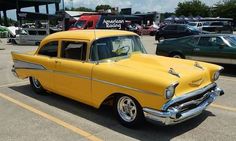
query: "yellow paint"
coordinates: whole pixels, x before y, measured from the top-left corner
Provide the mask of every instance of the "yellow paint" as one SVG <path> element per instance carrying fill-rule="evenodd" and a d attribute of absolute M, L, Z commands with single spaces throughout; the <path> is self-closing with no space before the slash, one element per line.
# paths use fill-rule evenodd
<path fill-rule="evenodd" d="M 34 54 L 22 54 L 12 53 L 13 59 L 42 65 L 48 70 L 41 70 L 17 69 L 16 72 L 20 78 L 26 78 L 30 76 L 33 76 L 39 80 L 44 89 L 84 103 L 99 108 L 103 101 L 109 96 L 116 93 L 126 94 L 134 98 L 139 102 L 141 106 L 154 109 L 160 109 L 168 101 L 164 95 L 166 88 L 172 84 L 178 82 L 179 84 L 176 89 L 175 97 L 180 96 L 184 94 L 201 88 L 213 82 L 212 77 L 214 72 L 220 69 L 222 67 L 216 65 L 200 62 L 198 63 L 205 69 L 201 69 L 194 66 L 195 61 L 164 57 L 153 55 L 137 53 L 131 54 L 129 58 L 114 62 L 105 62 L 97 64 L 90 62 L 89 61 L 90 48 L 93 41 L 97 39 L 106 37 L 130 35 L 137 36 L 137 34 L 131 32 L 116 30 L 80 30 L 76 31 L 69 31 L 56 33 L 48 36 L 42 41 L 39 48 L 43 47 L 47 42 L 58 40 L 59 42 L 59 50 L 61 47 L 61 41 L 64 40 L 83 41 L 87 43 L 87 61 L 81 62 L 76 60 L 60 58 L 60 54 L 56 57 L 53 58 L 40 55 Z M 171 67 L 180 75 L 180 78 L 170 74 L 168 72 Z M 201 80 L 199 84 L 195 85 L 191 85 L 190 83 Z M 54 63 L 58 61 L 61 63 Z"/>
<path fill-rule="evenodd" d="M 46 113 L 36 109 L 36 108 L 30 106 L 19 101 L 12 98 L 1 93 L 0 92 L 0 97 L 13 103 L 27 110 L 32 112 L 45 118 L 51 121 L 68 129 L 88 139 L 92 141 L 100 141 L 102 140 L 97 137 L 81 129 L 70 124 L 65 122 L 60 119 Z"/>
<path fill-rule="evenodd" d="M 230 107 L 225 106 L 216 104 L 211 104 L 210 106 L 212 107 L 221 109 L 229 111 L 236 112 L 236 108 Z"/>

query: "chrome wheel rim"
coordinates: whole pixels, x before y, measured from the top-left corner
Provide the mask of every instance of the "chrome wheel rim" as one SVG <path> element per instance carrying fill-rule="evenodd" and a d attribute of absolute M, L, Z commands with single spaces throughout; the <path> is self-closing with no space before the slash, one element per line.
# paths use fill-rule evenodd
<path fill-rule="evenodd" d="M 41 89 L 41 84 L 40 83 L 36 78 L 32 77 L 32 81 L 34 86 L 39 89 L 40 87 Z"/>
<path fill-rule="evenodd" d="M 174 55 L 173 58 L 183 58 L 179 55 Z"/>
<path fill-rule="evenodd" d="M 130 98 L 126 96 L 121 97 L 118 101 L 117 106 L 117 108 L 118 112 L 120 116 L 124 121 L 128 122 L 132 122 L 134 119 L 135 121 L 135 119 L 137 115 L 137 108 L 134 101 Z"/>

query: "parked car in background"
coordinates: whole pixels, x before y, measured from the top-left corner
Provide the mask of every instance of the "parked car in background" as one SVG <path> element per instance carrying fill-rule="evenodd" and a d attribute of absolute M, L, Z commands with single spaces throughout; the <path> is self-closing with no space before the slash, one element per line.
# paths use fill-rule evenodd
<path fill-rule="evenodd" d="M 198 29 L 201 31 L 202 31 L 203 23 L 201 22 L 189 22 L 188 25 Z"/>
<path fill-rule="evenodd" d="M 158 30 L 157 31 L 155 37 L 156 40 L 161 41 L 165 39 L 173 38 L 177 38 L 191 35 L 197 35 L 202 33 L 201 31 L 196 28 L 193 27 L 185 24 L 169 24 L 171 25 L 167 25 L 163 27 Z"/>
<path fill-rule="evenodd" d="M 232 34 L 233 32 L 233 19 L 229 18 L 203 18 L 199 20 L 204 23 L 203 28 L 202 26 L 202 30 L 214 33 L 221 33 Z"/>
<path fill-rule="evenodd" d="M 166 56 L 178 58 L 184 58 L 202 61 L 217 63 L 234 64 L 236 64 L 236 35 L 220 34 L 207 34 L 203 35 L 198 35 L 179 38 L 166 40 L 157 44 L 157 47 L 156 54 Z"/>
<path fill-rule="evenodd" d="M 23 79 L 28 78 L 34 91 L 40 94 L 46 91 L 50 91 L 87 104 L 99 109 L 102 104 L 112 104 L 114 108 L 114 112 L 120 123 L 126 126 L 131 127 L 141 124 L 145 118 L 155 120 L 165 124 L 176 124 L 199 115 L 211 103 L 219 96 L 223 94 L 223 90 L 217 87 L 216 81 L 219 77 L 222 67 L 217 65 L 206 63 L 159 56 L 147 54 L 142 44 L 138 35 L 132 32 L 116 30 L 81 30 L 73 31 L 59 32 L 48 36 L 41 42 L 39 47 L 35 52 L 27 53 L 19 53 L 13 52 L 12 56 L 14 63 L 12 70 L 16 76 Z"/>
<path fill-rule="evenodd" d="M 143 27 L 139 29 L 140 36 L 141 35 L 147 35 L 154 36 L 156 33 L 157 32 L 157 28 L 156 28 L 152 26 L 143 26 Z"/>

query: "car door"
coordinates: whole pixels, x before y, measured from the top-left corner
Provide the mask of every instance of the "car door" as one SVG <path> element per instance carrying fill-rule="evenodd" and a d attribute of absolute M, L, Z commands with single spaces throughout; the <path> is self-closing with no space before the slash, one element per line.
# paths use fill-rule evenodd
<path fill-rule="evenodd" d="M 166 25 L 168 26 L 164 27 L 160 36 L 161 38 L 161 36 L 167 38 L 176 38 L 177 28 L 177 26 L 175 25 Z"/>
<path fill-rule="evenodd" d="M 222 40 L 220 37 L 212 36 L 213 37 L 208 36 L 204 36 L 202 37 L 201 37 L 196 45 L 193 50 L 193 54 L 192 59 L 203 61 L 217 63 L 223 63 L 225 61 L 222 57 L 225 55 L 220 52 L 223 50 L 221 50 L 219 45 Z"/>
<path fill-rule="evenodd" d="M 188 34 L 188 30 L 184 25 L 180 25 L 178 26 L 177 27 L 177 31 L 176 38 L 179 37 L 183 37 L 188 35 L 189 33 Z"/>
<path fill-rule="evenodd" d="M 227 35 L 223 37 L 220 38 L 223 39 L 222 42 L 218 43 L 220 45 L 218 45 L 220 49 L 219 54 L 220 52 L 221 58 L 225 59 L 221 61 L 224 61 L 224 63 L 231 64 L 236 64 L 236 37 L 234 36 L 227 36 Z"/>
<path fill-rule="evenodd" d="M 40 47 L 36 54 L 37 54 L 35 58 L 34 63 L 37 64 L 41 65 L 41 70 L 36 72 L 35 74 L 37 79 L 38 79 L 43 87 L 48 90 L 53 91 L 54 91 L 54 83 L 53 85 L 54 74 L 53 72 L 55 68 L 55 61 L 58 56 L 58 41 L 49 41 L 49 42 L 45 44 Z"/>
<path fill-rule="evenodd" d="M 86 61 L 87 52 L 88 46 L 87 48 L 88 43 L 85 41 L 63 40 L 61 41 L 60 52 L 60 57 L 56 60 L 55 81 L 55 86 L 57 90 L 58 93 L 67 97 L 89 104 L 91 104 L 91 74 L 94 64 Z"/>

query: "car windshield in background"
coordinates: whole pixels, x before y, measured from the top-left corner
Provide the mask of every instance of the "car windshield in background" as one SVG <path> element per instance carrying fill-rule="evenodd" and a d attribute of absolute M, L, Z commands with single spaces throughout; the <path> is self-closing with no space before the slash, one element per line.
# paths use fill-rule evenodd
<path fill-rule="evenodd" d="M 188 23 L 189 26 L 196 26 L 198 24 L 196 23 Z"/>
<path fill-rule="evenodd" d="M 117 37 L 112 37 L 99 39 L 93 43 L 91 53 L 91 60 L 93 61 L 97 61 L 106 59 L 115 60 L 128 56 L 132 53 L 137 52 L 146 53 L 145 49 L 142 44 L 139 37 L 137 36 L 121 36 Z"/>
<path fill-rule="evenodd" d="M 199 29 L 198 29 L 195 27 L 187 25 L 187 28 L 193 31 L 199 31 L 200 33 Z"/>
<path fill-rule="evenodd" d="M 78 28 L 82 28 L 86 22 L 86 21 L 79 20 L 75 23 L 75 27 Z"/>
<path fill-rule="evenodd" d="M 225 36 L 224 38 L 227 42 L 228 40 L 229 45 L 232 47 L 236 48 L 236 36 Z"/>

